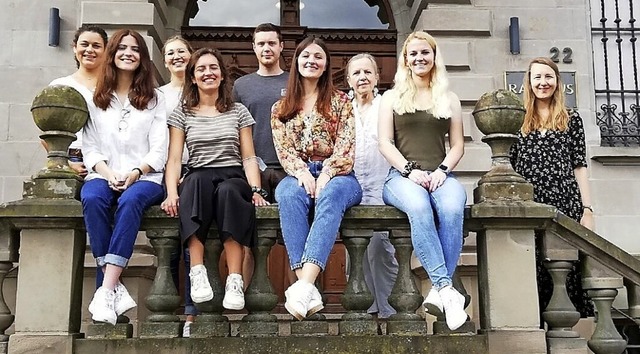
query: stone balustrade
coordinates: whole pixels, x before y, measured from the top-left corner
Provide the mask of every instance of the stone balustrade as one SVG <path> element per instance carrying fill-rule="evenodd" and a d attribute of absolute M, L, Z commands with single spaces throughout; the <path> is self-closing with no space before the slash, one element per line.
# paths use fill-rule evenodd
<path fill-rule="evenodd" d="M 342 238 L 352 261 L 351 274 L 341 301 L 346 311 L 339 323 L 339 336 L 327 336 L 325 318 L 318 316 L 291 325 L 291 336 L 279 337 L 277 318 L 272 314 L 277 299 L 267 273 L 267 258 L 280 230 L 276 206 L 257 208 L 258 243 L 254 249 L 255 271 L 252 283 L 246 293 L 246 314 L 239 325 L 239 337 L 230 338 L 230 322 L 222 311 L 222 287 L 218 267 L 222 247 L 213 228 L 206 244 L 205 263 L 215 295 L 211 301 L 198 305 L 201 314 L 193 325 L 190 339 L 180 339 L 181 323 L 176 313 L 180 300 L 169 270 L 169 256 L 180 247 L 176 219 L 167 217 L 157 206 L 146 212 L 142 225 L 157 256 L 156 274 L 150 291 L 143 304 L 151 313 L 140 323 L 139 338 L 132 340 L 127 318 L 119 318 L 117 326 L 95 325 L 86 333 L 94 339 L 83 339 L 80 330 L 81 290 L 85 240 L 81 206 L 77 199 L 77 180 L 66 171 L 66 148 L 75 130 L 50 118 L 42 138 L 55 145 L 47 168 L 25 184 L 25 199 L 0 206 L 0 284 L 13 262 L 20 261 L 15 315 L 10 313 L 0 291 L 0 331 L 4 332 L 15 320 L 15 333 L 7 340 L 10 353 L 37 353 L 44 348 L 55 353 L 90 353 L 204 352 L 216 347 L 219 351 L 260 352 L 378 352 L 401 353 L 425 352 L 504 353 L 587 353 L 587 345 L 571 328 L 578 318 L 567 297 L 564 282 L 569 266 L 580 254 L 586 258 L 583 285 L 595 302 L 599 315 L 597 329 L 588 345 L 595 353 L 620 353 L 624 343 L 613 327 L 609 310 L 614 297 L 623 280 L 628 283 L 631 315 L 638 317 L 640 274 L 640 262 L 559 213 L 552 207 L 532 202 L 532 187 L 512 170 L 508 160 L 508 150 L 521 123 L 523 109 L 517 98 L 506 91 L 498 90 L 481 96 L 474 114 L 478 128 L 487 135 L 484 139 L 492 148 L 492 168 L 479 182 L 474 194 L 474 202 L 465 213 L 465 227 L 477 235 L 480 329 L 475 333 L 475 325 L 461 327 L 464 335 L 448 335 L 445 324 L 434 325 L 434 336 L 426 336 L 426 322 L 416 312 L 424 298 L 414 281 L 410 266 L 412 247 L 406 215 L 393 208 L 384 206 L 357 206 L 346 212 L 341 228 Z M 380 334 L 376 322 L 365 312 L 373 299 L 364 281 L 361 259 L 373 230 L 389 231 L 399 264 L 399 273 L 389 301 L 398 313 L 387 320 L 386 333 Z M 541 330 L 536 286 L 534 230 L 546 230 L 544 253 L 554 281 L 554 297 L 543 314 L 549 331 Z M 51 106 L 66 94 L 69 102 L 79 102 L 73 92 L 63 88 L 44 90 L 37 107 Z M 45 109 L 41 119 L 66 116 L 56 109 Z M 0 351 L 7 348 L 6 336 L 0 338 Z M 78 107 L 57 107 L 63 110 L 78 112 Z"/>

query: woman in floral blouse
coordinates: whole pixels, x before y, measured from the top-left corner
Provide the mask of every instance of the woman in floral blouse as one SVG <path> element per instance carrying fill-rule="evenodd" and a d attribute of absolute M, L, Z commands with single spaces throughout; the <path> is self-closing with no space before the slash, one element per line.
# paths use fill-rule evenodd
<path fill-rule="evenodd" d="M 295 60 L 288 84 L 286 96 L 274 105 L 271 122 L 275 147 L 281 164 L 288 175 L 276 188 L 275 197 L 279 207 L 282 232 L 291 266 L 298 280 L 287 289 L 285 307 L 295 317 L 300 320 L 315 313 L 323 308 L 321 296 L 314 284 L 319 273 L 324 270 L 329 254 L 333 246 L 345 209 L 360 203 L 362 191 L 352 171 L 355 151 L 355 133 L 352 106 L 347 96 L 333 87 L 330 69 L 330 56 L 323 41 L 309 36 L 297 46 L 294 56 Z M 314 218 L 309 221 L 310 213 Z"/>

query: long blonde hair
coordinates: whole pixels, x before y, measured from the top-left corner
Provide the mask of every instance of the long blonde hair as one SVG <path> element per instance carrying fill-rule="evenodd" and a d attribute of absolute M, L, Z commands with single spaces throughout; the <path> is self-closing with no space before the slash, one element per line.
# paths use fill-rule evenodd
<path fill-rule="evenodd" d="M 527 71 L 524 77 L 524 104 L 526 111 L 523 124 L 521 128 L 521 134 L 526 135 L 533 131 L 542 129 L 562 131 L 566 131 L 568 127 L 569 116 L 565 104 L 565 97 L 563 91 L 563 85 L 558 67 L 551 59 L 544 57 L 539 57 L 533 59 L 529 64 Z M 531 84 L 531 68 L 534 64 L 542 64 L 551 68 L 555 72 L 557 85 L 554 93 L 551 99 L 551 111 L 549 119 L 542 118 L 536 110 L 535 103 L 537 99 L 533 91 Z"/>
<path fill-rule="evenodd" d="M 409 42 L 414 39 L 425 40 L 433 50 L 435 58 L 433 69 L 428 73 L 429 86 L 432 96 L 432 105 L 428 108 L 435 117 L 440 118 L 450 118 L 452 113 L 450 108 L 451 102 L 448 94 L 449 88 L 449 81 L 447 77 L 446 68 L 440 51 L 434 38 L 426 32 L 418 31 L 410 34 L 404 42 L 398 64 L 397 71 L 394 78 L 394 91 L 398 98 L 394 101 L 393 108 L 395 112 L 399 114 L 412 113 L 416 112 L 416 102 L 417 88 L 413 80 L 411 70 L 407 62 L 407 47 Z"/>

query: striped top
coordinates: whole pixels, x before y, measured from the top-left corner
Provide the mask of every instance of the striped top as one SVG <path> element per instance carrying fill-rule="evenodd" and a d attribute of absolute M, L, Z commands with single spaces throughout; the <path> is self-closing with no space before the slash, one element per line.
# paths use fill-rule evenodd
<path fill-rule="evenodd" d="M 206 116 L 185 114 L 181 107 L 176 108 L 167 121 L 168 127 L 174 127 L 185 132 L 185 141 L 189 155 L 187 164 L 189 168 L 218 167 L 243 166 L 240 149 L 239 133 L 240 129 L 254 125 L 255 121 L 246 107 L 235 102 L 229 111 L 213 116 Z"/>

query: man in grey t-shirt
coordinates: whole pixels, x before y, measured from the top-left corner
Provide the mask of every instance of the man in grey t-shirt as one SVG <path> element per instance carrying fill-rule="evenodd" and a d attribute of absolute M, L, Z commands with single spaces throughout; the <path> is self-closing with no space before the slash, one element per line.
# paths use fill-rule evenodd
<path fill-rule="evenodd" d="M 270 122 L 272 105 L 285 95 L 289 75 L 280 66 L 280 55 L 283 48 L 281 33 L 277 26 L 268 23 L 259 25 L 255 30 L 253 36 L 253 49 L 257 57 L 259 64 L 257 72 L 246 75 L 236 80 L 233 89 L 233 94 L 237 102 L 241 103 L 248 108 L 256 122 L 253 131 L 254 144 L 256 153 L 267 165 L 267 169 L 262 172 L 262 187 L 269 194 L 267 200 L 273 203 L 275 189 L 277 185 L 286 175 L 280 164 L 274 147 Z"/>
<path fill-rule="evenodd" d="M 285 95 L 289 74 L 280 67 L 280 56 L 284 46 L 280 29 L 271 23 L 265 23 L 257 26 L 253 34 L 253 49 L 258 60 L 259 66 L 257 72 L 243 76 L 235 81 L 233 89 L 233 94 L 236 101 L 247 107 L 256 122 L 253 128 L 253 138 L 256 155 L 260 157 L 267 166 L 266 170 L 261 172 L 261 185 L 268 193 L 266 200 L 273 203 L 276 186 L 286 175 L 280 164 L 274 147 L 270 122 L 272 105 Z M 243 264 L 243 278 L 245 286 L 248 286 L 253 275 L 254 261 L 250 251 L 245 249 L 245 256 Z M 295 282 L 295 274 L 289 272 L 289 281 Z"/>

